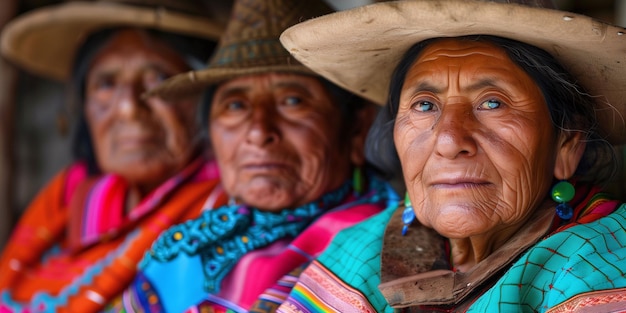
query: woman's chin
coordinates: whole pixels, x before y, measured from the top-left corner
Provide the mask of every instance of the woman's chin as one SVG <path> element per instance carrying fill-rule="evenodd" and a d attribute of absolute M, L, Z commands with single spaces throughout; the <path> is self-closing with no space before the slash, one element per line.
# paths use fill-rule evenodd
<path fill-rule="evenodd" d="M 247 197 L 243 199 L 244 204 L 258 209 L 262 211 L 273 212 L 279 212 L 286 208 L 292 207 L 292 201 L 289 201 L 281 199 L 274 199 L 270 196 L 263 196 L 261 197 Z"/>
<path fill-rule="evenodd" d="M 240 198 L 245 205 L 257 208 L 263 211 L 278 212 L 286 208 L 294 207 L 294 202 L 293 193 L 289 192 L 288 190 L 272 188 L 255 188 L 241 194 Z"/>
<path fill-rule="evenodd" d="M 140 185 L 148 184 L 150 185 L 157 184 L 157 185 L 162 183 L 176 174 L 178 169 L 173 166 L 146 161 L 142 163 L 129 164 L 114 173 L 124 178 L 129 184 Z"/>
<path fill-rule="evenodd" d="M 444 227 L 434 227 L 435 231 L 441 235 L 442 236 L 449 239 L 463 239 L 472 237 L 472 236 L 475 232 L 470 230 L 466 230 L 456 229 Z"/>
<path fill-rule="evenodd" d="M 438 233 L 447 238 L 456 239 L 468 238 L 488 231 L 492 226 L 489 219 L 485 220 L 480 218 L 475 214 L 470 216 L 462 214 L 457 214 L 453 216 L 439 216 L 430 222 L 428 226 L 436 230 Z"/>

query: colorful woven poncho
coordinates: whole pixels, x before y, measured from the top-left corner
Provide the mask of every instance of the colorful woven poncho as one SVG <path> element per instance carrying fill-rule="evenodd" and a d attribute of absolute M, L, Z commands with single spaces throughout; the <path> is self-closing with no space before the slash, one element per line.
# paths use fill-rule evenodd
<path fill-rule="evenodd" d="M 161 231 L 176 223 L 199 216 L 209 196 L 215 190 L 213 199 L 218 206 L 227 200 L 218 187 L 218 171 L 215 163 L 197 159 L 178 174 L 165 182 L 142 200 L 129 214 L 125 214 L 124 203 L 127 187 L 123 179 L 114 175 L 107 175 L 100 177 L 87 177 L 85 165 L 77 163 L 61 173 L 41 192 L 29 207 L 15 229 L 9 242 L 0 259 L 0 312 L 95 312 L 100 310 L 115 296 L 125 289 L 135 276 L 137 264 Z"/>
<path fill-rule="evenodd" d="M 397 197 L 389 185 L 372 176 L 368 179 L 369 185 L 363 194 L 354 194 L 351 181 L 345 183 L 342 187 L 298 208 L 285 210 L 279 213 L 263 212 L 256 209 L 238 205 L 226 206 L 204 213 L 198 218 L 170 228 L 156 242 L 142 263 L 140 275 L 110 311 L 181 312 L 185 310 L 192 312 L 260 312 L 273 311 L 284 299 L 291 289 L 292 281 L 281 279 L 294 270 L 298 270 L 320 254 L 338 231 L 379 213 L 388 203 Z"/>
<path fill-rule="evenodd" d="M 595 188 L 585 188 L 577 191 L 578 203 L 573 220 L 564 223 L 556 217 L 526 250 L 519 254 L 509 256 L 504 268 L 492 271 L 484 282 L 476 286 L 460 286 L 467 289 L 468 296 L 460 301 L 445 305 L 419 305 L 397 310 L 411 312 L 564 312 L 583 308 L 596 312 L 625 310 L 626 304 L 626 205 L 607 198 Z M 389 223 L 401 223 L 397 205 L 390 207 L 382 213 L 339 234 L 326 251 L 303 272 L 288 298 L 278 311 L 284 312 L 395 312 L 379 289 L 381 281 L 381 252 L 385 235 L 385 229 Z M 421 279 L 432 278 L 434 274 L 424 273 L 412 278 L 418 285 Z M 442 245 L 441 250 L 445 260 L 445 249 Z"/>

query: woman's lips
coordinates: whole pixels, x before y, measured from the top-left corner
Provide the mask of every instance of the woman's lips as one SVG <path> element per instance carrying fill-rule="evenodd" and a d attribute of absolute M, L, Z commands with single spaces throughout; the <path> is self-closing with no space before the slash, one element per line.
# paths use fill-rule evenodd
<path fill-rule="evenodd" d="M 445 189 L 468 188 L 482 187 L 484 186 L 493 185 L 488 181 L 483 179 L 477 178 L 469 178 L 463 177 L 465 178 L 455 178 L 437 179 L 430 183 L 431 186 L 437 188 Z"/>
<path fill-rule="evenodd" d="M 117 142 L 118 147 L 125 149 L 132 149 L 157 144 L 158 142 L 157 138 L 149 135 L 139 135 L 137 136 L 124 136 L 118 139 Z"/>
<path fill-rule="evenodd" d="M 245 164 L 241 167 L 245 170 L 252 171 L 256 171 L 260 172 L 265 171 L 270 171 L 283 170 L 288 168 L 287 164 L 276 162 L 254 162 L 256 163 L 251 163 Z"/>

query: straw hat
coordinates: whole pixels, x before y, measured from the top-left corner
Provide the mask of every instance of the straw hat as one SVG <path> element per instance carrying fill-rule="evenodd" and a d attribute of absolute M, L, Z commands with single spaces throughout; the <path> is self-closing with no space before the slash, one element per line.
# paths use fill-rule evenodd
<path fill-rule="evenodd" d="M 233 6 L 230 19 L 214 53 L 205 69 L 176 75 L 149 92 L 148 96 L 155 95 L 166 98 L 201 91 L 210 85 L 239 76 L 270 72 L 290 72 L 310 74 L 315 74 L 297 61 L 284 49 L 279 40 L 280 34 L 287 28 L 304 20 L 334 12 L 323 0 L 236 0 Z"/>
<path fill-rule="evenodd" d="M 70 2 L 58 5 L 44 7 L 26 13 L 16 18 L 6 25 L 0 38 L 0 53 L 9 60 L 29 71 L 52 79 L 65 80 L 69 78 L 70 69 L 75 53 L 86 37 L 93 32 L 107 27 L 128 26 L 156 29 L 173 33 L 217 40 L 224 29 L 216 20 L 209 17 L 209 10 L 197 0 L 101 0 L 93 2 Z"/>
<path fill-rule="evenodd" d="M 517 4 L 462 0 L 417 0 L 378 3 L 332 14 L 301 23 L 286 30 L 281 37 L 282 42 L 295 58 L 316 72 L 342 87 L 382 105 L 386 103 L 391 74 L 404 54 L 413 44 L 429 38 L 485 34 L 509 38 L 530 44 L 543 49 L 559 60 L 597 100 L 597 109 L 600 126 L 613 144 L 626 143 L 626 130 L 623 119 L 626 115 L 626 29 L 609 25 L 585 16 L 556 10 Z"/>

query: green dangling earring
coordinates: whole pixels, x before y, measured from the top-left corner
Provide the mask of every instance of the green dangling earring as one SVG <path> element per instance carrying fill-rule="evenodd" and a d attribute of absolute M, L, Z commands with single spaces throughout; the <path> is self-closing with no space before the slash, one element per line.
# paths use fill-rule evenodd
<path fill-rule="evenodd" d="M 361 167 L 358 166 L 354 168 L 353 173 L 353 183 L 354 197 L 358 197 L 362 194 L 363 190 L 363 176 Z"/>
<path fill-rule="evenodd" d="M 573 216 L 573 209 L 567 202 L 573 199 L 575 193 L 575 189 L 573 185 L 567 181 L 563 180 L 554 185 L 551 191 L 552 198 L 555 202 L 559 203 L 556 208 L 556 212 L 559 217 L 564 220 L 570 220 Z"/>
<path fill-rule="evenodd" d="M 405 194 L 404 205 L 405 203 L 405 208 L 402 215 L 403 226 L 402 231 L 402 236 L 405 236 L 411 223 L 415 220 L 416 217 L 409 197 L 408 192 Z"/>

